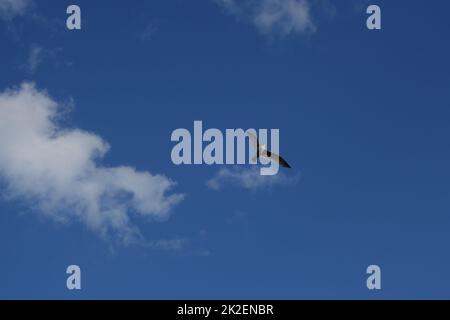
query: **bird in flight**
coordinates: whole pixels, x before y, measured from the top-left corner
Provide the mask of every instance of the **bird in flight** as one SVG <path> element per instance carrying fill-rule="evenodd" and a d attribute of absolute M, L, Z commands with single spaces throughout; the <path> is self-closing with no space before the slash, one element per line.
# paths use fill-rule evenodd
<path fill-rule="evenodd" d="M 265 144 L 260 144 L 258 138 L 251 132 L 246 135 L 248 135 L 253 146 L 256 150 L 256 154 L 252 159 L 252 161 L 256 161 L 259 157 L 263 157 L 268 159 L 272 161 L 278 162 L 280 166 L 287 168 L 291 168 L 289 164 L 279 155 L 268 150 Z"/>

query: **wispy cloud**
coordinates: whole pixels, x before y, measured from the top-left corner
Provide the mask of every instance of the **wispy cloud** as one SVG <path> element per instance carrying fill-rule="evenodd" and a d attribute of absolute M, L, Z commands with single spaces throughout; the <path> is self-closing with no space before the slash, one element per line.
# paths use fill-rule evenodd
<path fill-rule="evenodd" d="M 207 181 L 205 185 L 214 190 L 219 190 L 228 185 L 235 187 L 238 187 L 254 191 L 273 188 L 273 187 L 286 186 L 291 186 L 297 184 L 300 178 L 299 174 L 290 175 L 280 172 L 276 175 L 266 176 L 261 175 L 259 168 L 255 166 L 251 168 L 241 167 L 236 166 L 231 168 L 225 167 L 220 169 L 217 174 Z"/>
<path fill-rule="evenodd" d="M 133 216 L 162 220 L 167 218 L 171 209 L 184 198 L 181 194 L 168 194 L 176 183 L 162 175 L 154 175 L 147 172 L 140 172 L 129 166 L 107 167 L 101 165 L 101 160 L 110 148 L 100 136 L 82 130 L 62 127 L 57 120 L 62 107 L 45 92 L 37 90 L 33 84 L 25 83 L 21 87 L 7 90 L 0 94 L 0 179 L 5 187 L 3 194 L 8 198 L 22 200 L 34 211 L 62 222 L 78 219 L 87 225 L 90 229 L 103 236 L 115 235 L 124 242 L 129 242 L 140 238 L 139 228 L 131 221 Z M 162 243 L 157 246 L 170 246 Z"/>
<path fill-rule="evenodd" d="M 273 35 L 286 36 L 290 34 L 301 34 L 315 31 L 316 28 L 312 20 L 310 10 L 310 6 L 308 0 L 262 0 L 258 1 L 252 0 L 244 0 L 240 1 L 234 0 L 212 0 L 223 7 L 228 13 L 233 15 L 240 20 L 245 20 L 251 22 L 262 34 L 269 35 Z"/>
<path fill-rule="evenodd" d="M 0 0 L 0 21 L 11 38 L 22 47 L 28 46 L 29 37 L 25 36 L 28 30 L 34 30 L 41 29 L 41 32 L 38 32 L 34 38 L 39 37 L 45 38 L 47 40 L 54 37 L 58 34 L 62 34 L 66 30 L 65 25 L 65 15 L 60 15 L 56 18 L 51 18 L 39 12 L 37 2 L 33 0 Z M 17 21 L 16 17 L 21 17 L 27 23 L 20 23 Z"/>
<path fill-rule="evenodd" d="M 48 59 L 54 59 L 62 50 L 62 48 L 55 48 L 49 49 L 39 45 L 33 44 L 30 48 L 26 65 L 25 66 L 26 71 L 30 73 L 35 73 L 44 61 Z"/>
<path fill-rule="evenodd" d="M 208 256 L 212 253 L 207 247 L 207 231 L 204 229 L 202 229 L 198 232 L 190 236 L 186 237 L 175 236 L 167 239 L 161 239 L 143 243 L 144 247 L 150 249 L 158 250 L 180 254 L 184 255 L 197 256 Z"/>
<path fill-rule="evenodd" d="M 27 65 L 28 70 L 32 73 L 34 72 L 44 59 L 43 54 L 43 47 L 39 46 L 32 46 L 30 49 Z"/>
<path fill-rule="evenodd" d="M 157 25 L 156 27 L 155 23 L 150 23 L 144 28 L 139 37 L 141 41 L 148 41 L 152 39 L 155 34 L 158 30 Z"/>
<path fill-rule="evenodd" d="M 236 210 L 228 217 L 226 221 L 230 224 L 241 223 L 244 221 L 248 220 L 249 216 L 249 214 L 247 211 L 237 210 Z"/>
<path fill-rule="evenodd" d="M 13 18 L 18 15 L 23 15 L 31 4 L 33 2 L 30 0 L 0 0 L 0 18 L 7 20 L 9 20 Z"/>
<path fill-rule="evenodd" d="M 181 250 L 185 247 L 188 240 L 183 238 L 176 238 L 174 239 L 168 239 L 170 240 L 164 239 L 155 241 L 151 243 L 150 242 L 150 247 L 157 249 L 168 251 L 177 251 Z"/>

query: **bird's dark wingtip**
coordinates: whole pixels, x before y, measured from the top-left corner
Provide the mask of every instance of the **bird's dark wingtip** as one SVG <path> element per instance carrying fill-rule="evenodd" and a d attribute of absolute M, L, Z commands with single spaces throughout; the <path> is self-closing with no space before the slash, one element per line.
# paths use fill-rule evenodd
<path fill-rule="evenodd" d="M 280 161 L 281 166 L 285 168 L 291 168 L 291 167 L 287 162 L 283 160 L 284 161 Z"/>
<path fill-rule="evenodd" d="M 281 166 L 287 168 L 291 168 L 291 166 L 287 163 L 286 159 L 285 161 L 282 157 L 279 157 L 279 162 Z"/>

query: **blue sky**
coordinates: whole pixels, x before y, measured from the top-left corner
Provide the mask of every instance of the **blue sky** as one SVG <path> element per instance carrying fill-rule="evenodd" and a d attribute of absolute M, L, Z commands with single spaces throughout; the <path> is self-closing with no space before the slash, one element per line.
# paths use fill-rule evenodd
<path fill-rule="evenodd" d="M 232 2 L 175 0 L 165 1 L 75 1 L 82 9 L 82 30 L 70 31 L 65 28 L 66 8 L 73 2 L 0 0 L 0 102 L 4 139 L 0 139 L 1 200 L 0 205 L 0 298 L 216 299 L 387 298 L 450 298 L 450 258 L 447 248 L 450 238 L 450 151 L 448 147 L 450 106 L 449 1 L 373 1 L 382 9 L 382 31 L 369 31 L 366 27 L 368 1 L 303 1 L 295 20 L 289 10 L 273 25 L 257 23 L 261 8 L 253 2 L 232 6 Z M 53 149 L 33 155 L 25 167 L 20 154 L 10 155 L 20 141 L 29 124 L 20 116 L 17 131 L 6 118 L 12 105 L 27 95 L 48 100 L 32 103 L 56 102 L 64 112 L 56 124 L 63 132 L 83 132 L 86 143 L 98 136 L 111 147 L 104 157 L 88 161 L 94 175 L 89 179 L 112 194 L 98 202 L 130 220 L 125 225 L 139 231 L 140 238 L 130 243 L 123 240 L 123 221 L 117 226 L 89 222 L 83 203 L 90 193 L 78 190 L 86 184 L 60 185 L 34 174 L 33 169 L 50 163 L 63 171 L 71 166 L 72 155 L 53 156 Z M 218 173 L 222 166 L 175 166 L 170 159 L 172 131 L 178 128 L 192 129 L 194 120 L 202 120 L 205 128 L 280 128 L 281 152 L 293 168 L 283 172 L 279 183 L 248 190 L 240 181 L 225 182 L 218 192 L 205 184 Z M 164 175 L 160 182 L 176 181 L 172 186 L 162 198 L 149 191 L 141 202 L 133 205 L 120 191 L 141 192 L 141 184 L 154 186 L 156 174 Z M 66 290 L 66 266 L 77 263 L 82 269 L 82 291 Z M 369 291 L 366 287 L 366 268 L 375 263 L 382 269 L 382 291 Z M 126 165 L 131 171 L 123 175 L 111 170 L 103 176 L 103 168 L 120 168 Z M 142 182 L 112 188 L 128 179 Z M 32 113 L 24 113 L 31 124 L 37 119 Z M 93 210 L 91 214 L 108 214 L 100 210 Z M 184 195 L 170 202 L 171 195 Z M 32 82 L 36 87 L 19 87 Z M 247 165 L 238 170 L 251 170 Z"/>

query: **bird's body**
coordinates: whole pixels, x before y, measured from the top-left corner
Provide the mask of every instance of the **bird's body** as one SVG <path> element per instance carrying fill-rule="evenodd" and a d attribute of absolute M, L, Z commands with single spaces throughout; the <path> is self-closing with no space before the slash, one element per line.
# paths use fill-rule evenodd
<path fill-rule="evenodd" d="M 266 145 L 265 144 L 261 144 L 255 135 L 251 133 L 246 134 L 249 136 L 251 143 L 252 143 L 256 150 L 256 154 L 253 158 L 252 160 L 255 161 L 259 158 L 262 157 L 268 158 L 269 160 L 278 162 L 280 166 L 287 168 L 291 168 L 287 161 L 285 160 L 279 155 L 268 150 Z"/>

